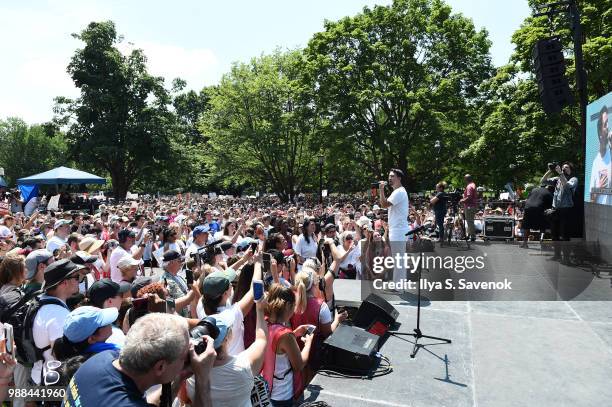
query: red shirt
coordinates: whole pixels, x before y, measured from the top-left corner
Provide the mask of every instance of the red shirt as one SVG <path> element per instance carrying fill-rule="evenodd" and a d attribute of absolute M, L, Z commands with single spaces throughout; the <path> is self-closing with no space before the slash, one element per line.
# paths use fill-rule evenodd
<path fill-rule="evenodd" d="M 466 208 L 470 208 L 477 207 L 478 205 L 478 196 L 475 183 L 471 182 L 472 183 L 468 184 L 463 194 L 463 198 L 468 198 L 464 203 L 464 207 Z"/>

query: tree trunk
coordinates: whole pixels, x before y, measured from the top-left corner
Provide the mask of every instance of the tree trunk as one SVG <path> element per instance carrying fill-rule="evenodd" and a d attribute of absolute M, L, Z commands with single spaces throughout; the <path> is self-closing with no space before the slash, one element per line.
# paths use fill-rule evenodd
<path fill-rule="evenodd" d="M 129 187 L 130 182 L 126 178 L 126 177 L 121 174 L 117 172 L 111 174 L 113 186 L 113 194 L 117 202 L 125 200 Z"/>

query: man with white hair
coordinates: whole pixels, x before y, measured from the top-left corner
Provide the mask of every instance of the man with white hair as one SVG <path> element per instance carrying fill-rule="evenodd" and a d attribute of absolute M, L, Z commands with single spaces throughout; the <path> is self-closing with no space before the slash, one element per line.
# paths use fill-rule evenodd
<path fill-rule="evenodd" d="M 159 405 L 161 393 L 158 389 L 145 397 L 145 391 L 155 385 L 173 383 L 171 399 L 174 400 L 182 380 L 190 375 L 186 369 L 190 368 L 195 378 L 195 394 L 192 406 L 212 406 L 210 395 L 210 375 L 212 366 L 216 356 L 213 339 L 205 335 L 206 350 L 200 354 L 195 353 L 194 346 L 190 343 L 187 321 L 179 316 L 160 313 L 152 313 L 142 317 L 130 328 L 120 354 L 112 350 L 100 352 L 92 357 L 79 368 L 69 383 L 63 405 L 72 407 L 101 405 L 102 400 L 105 405 L 125 407 Z"/>

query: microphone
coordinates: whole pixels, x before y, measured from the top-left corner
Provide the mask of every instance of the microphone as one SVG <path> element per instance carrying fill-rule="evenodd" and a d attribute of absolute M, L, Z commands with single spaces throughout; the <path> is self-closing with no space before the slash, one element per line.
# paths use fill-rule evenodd
<path fill-rule="evenodd" d="M 407 233 L 406 232 L 405 236 L 413 235 L 412 234 L 421 232 L 422 231 L 431 227 L 432 225 L 432 223 L 426 223 L 416 228 L 411 230 Z"/>

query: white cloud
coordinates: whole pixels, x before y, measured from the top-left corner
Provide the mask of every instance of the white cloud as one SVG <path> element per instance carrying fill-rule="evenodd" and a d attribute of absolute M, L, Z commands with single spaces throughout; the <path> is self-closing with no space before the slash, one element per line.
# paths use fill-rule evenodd
<path fill-rule="evenodd" d="M 52 119 L 53 99 L 58 96 L 76 97 L 78 93 L 65 69 L 75 50 L 83 45 L 81 41 L 71 38 L 71 33 L 82 31 L 90 21 L 112 20 L 116 22 L 118 31 L 126 39 L 118 45 L 125 53 L 130 41 L 143 50 L 148 59 L 147 65 L 151 73 L 165 78 L 168 86 L 176 76 L 186 80 L 188 88 L 198 90 L 204 86 L 215 83 L 221 75 L 221 68 L 218 59 L 211 49 L 186 47 L 152 41 L 140 41 L 130 29 L 128 24 L 122 24 L 121 8 L 104 2 L 68 0 L 56 1 L 39 1 L 36 6 L 25 4 L 0 5 L 0 34 L 5 40 L 0 43 L 0 53 L 3 57 L 3 62 L 0 66 L 0 76 L 2 83 L 0 94 L 0 119 L 12 116 L 20 117 L 30 123 L 44 122 Z M 139 36 L 149 35 L 144 33 Z"/>
<path fill-rule="evenodd" d="M 179 77 L 187 81 L 188 88 L 198 90 L 204 86 L 209 85 L 218 81 L 220 66 L 219 60 L 212 50 L 204 48 L 187 48 L 175 45 L 165 44 L 147 41 L 133 43 L 126 41 L 119 44 L 119 48 L 123 54 L 127 54 L 134 48 L 141 48 L 147 58 L 147 66 L 151 74 L 162 76 L 166 79 L 166 83 L 170 84 L 173 79 Z"/>

